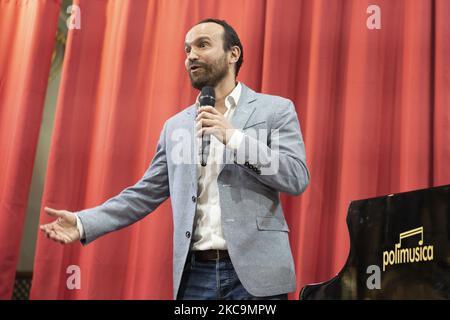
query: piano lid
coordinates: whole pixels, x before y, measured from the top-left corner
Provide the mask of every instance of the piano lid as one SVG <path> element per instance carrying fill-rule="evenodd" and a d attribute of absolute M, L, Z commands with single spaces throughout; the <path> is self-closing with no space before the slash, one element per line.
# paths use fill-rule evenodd
<path fill-rule="evenodd" d="M 336 277 L 326 282 L 305 286 L 300 293 L 300 299 L 450 299 L 450 185 L 351 202 L 346 220 L 350 236 L 350 251 L 346 264 Z"/>

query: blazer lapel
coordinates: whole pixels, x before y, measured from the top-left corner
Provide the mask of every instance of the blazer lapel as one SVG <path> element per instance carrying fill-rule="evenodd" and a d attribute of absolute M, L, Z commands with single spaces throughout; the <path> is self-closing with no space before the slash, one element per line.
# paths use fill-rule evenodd
<path fill-rule="evenodd" d="M 257 100 L 256 93 L 242 83 L 241 84 L 242 86 L 241 95 L 239 99 L 238 104 L 231 120 L 230 121 L 234 128 L 241 130 L 245 127 L 256 108 L 256 106 L 251 103 Z M 224 146 L 224 152 L 222 164 L 220 165 L 219 174 L 223 169 L 225 165 L 229 159 L 233 159 L 233 152 Z"/>
<path fill-rule="evenodd" d="M 254 91 L 247 87 L 242 83 L 241 97 L 239 99 L 238 104 L 231 120 L 231 124 L 237 129 L 243 129 L 253 113 L 256 107 L 250 104 L 257 99 Z"/>

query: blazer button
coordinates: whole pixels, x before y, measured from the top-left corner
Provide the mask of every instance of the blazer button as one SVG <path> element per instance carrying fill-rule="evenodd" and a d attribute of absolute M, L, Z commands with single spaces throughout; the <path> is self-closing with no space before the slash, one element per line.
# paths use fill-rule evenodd
<path fill-rule="evenodd" d="M 196 197 L 194 196 L 192 196 L 192 202 L 196 203 L 194 202 L 196 202 Z"/>
<path fill-rule="evenodd" d="M 191 234 L 188 230 L 185 234 L 186 238 L 188 238 L 189 239 L 191 235 Z"/>
<path fill-rule="evenodd" d="M 245 162 L 245 166 L 249 166 L 249 162 Z"/>

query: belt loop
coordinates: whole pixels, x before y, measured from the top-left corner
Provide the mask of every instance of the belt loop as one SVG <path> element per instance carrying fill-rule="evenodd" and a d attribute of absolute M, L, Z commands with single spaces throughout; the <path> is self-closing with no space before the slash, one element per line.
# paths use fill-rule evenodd
<path fill-rule="evenodd" d="M 194 267 L 195 267 L 195 251 L 192 251 L 191 258 L 191 266 Z"/>

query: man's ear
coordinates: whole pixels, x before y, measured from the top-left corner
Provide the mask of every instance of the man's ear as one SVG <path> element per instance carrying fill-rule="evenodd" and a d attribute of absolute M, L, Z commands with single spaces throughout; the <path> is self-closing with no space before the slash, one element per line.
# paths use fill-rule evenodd
<path fill-rule="evenodd" d="M 241 54 L 241 49 L 237 46 L 233 46 L 230 50 L 230 64 L 237 63 Z"/>

